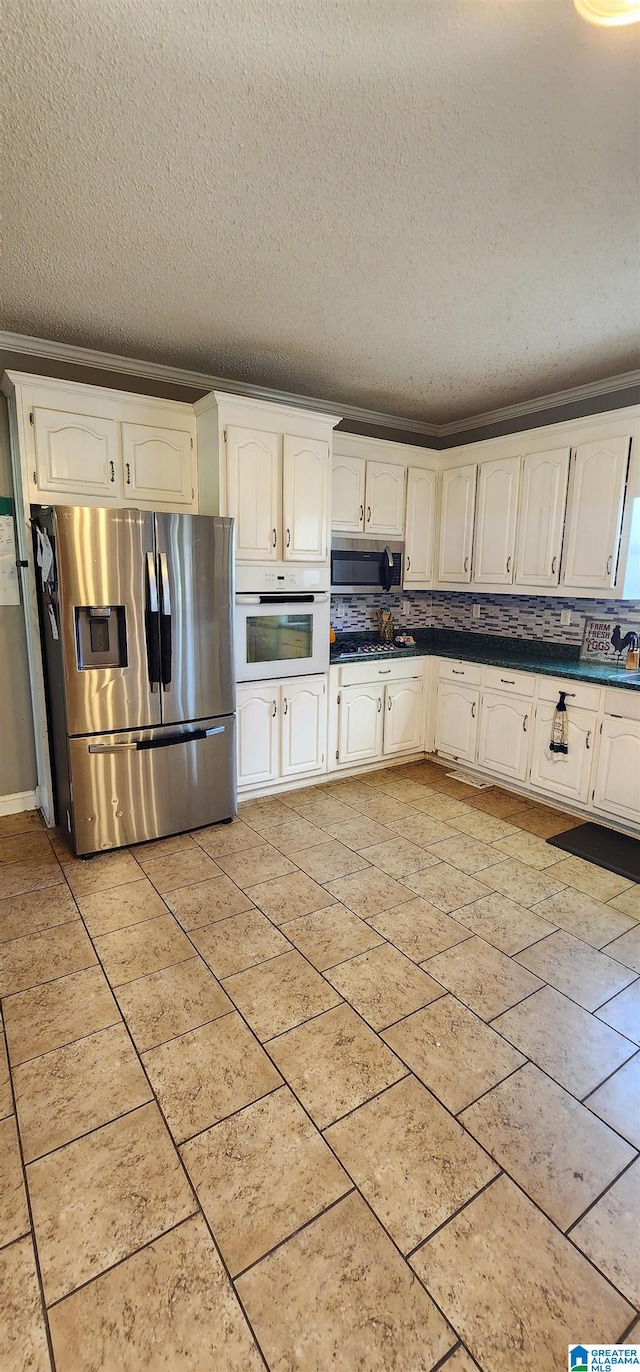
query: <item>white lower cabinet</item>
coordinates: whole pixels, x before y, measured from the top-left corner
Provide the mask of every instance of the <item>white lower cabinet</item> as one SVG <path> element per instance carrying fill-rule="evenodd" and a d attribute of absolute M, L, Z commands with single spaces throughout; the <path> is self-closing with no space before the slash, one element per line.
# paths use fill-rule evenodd
<path fill-rule="evenodd" d="M 597 716 L 594 712 L 568 707 L 567 715 L 568 731 L 567 754 L 551 752 L 550 745 L 555 705 L 548 702 L 539 702 L 536 708 L 533 731 L 530 782 L 532 789 L 563 800 L 587 804 L 589 799 L 590 778 L 597 731 Z"/>
<path fill-rule="evenodd" d="M 384 686 L 374 683 L 348 686 L 341 689 L 338 698 L 338 743 L 336 760 L 341 765 L 353 765 L 357 763 L 382 757 L 384 717 Z"/>
<path fill-rule="evenodd" d="M 236 695 L 238 779 L 239 788 L 277 781 L 279 768 L 279 704 L 280 688 L 277 683 L 265 683 L 261 685 L 238 685 Z"/>
<path fill-rule="evenodd" d="M 436 751 L 444 753 L 454 758 L 473 762 L 475 758 L 478 720 L 479 691 L 470 686 L 460 685 L 447 680 L 441 680 L 438 685 L 435 738 Z"/>
<path fill-rule="evenodd" d="M 497 775 L 519 781 L 526 780 L 529 744 L 529 731 L 533 710 L 533 701 L 516 696 L 484 691 L 482 697 L 481 716 L 479 729 L 477 759 L 478 765 Z"/>
<path fill-rule="evenodd" d="M 296 776 L 323 770 L 326 756 L 327 711 L 326 683 L 324 678 L 299 678 L 281 686 L 281 707 L 280 724 L 281 736 L 280 773 L 283 778 Z"/>
<path fill-rule="evenodd" d="M 423 684 L 421 679 L 414 679 L 385 686 L 385 714 L 383 744 L 383 756 L 410 751 L 415 751 L 422 747 L 424 739 L 424 707 Z"/>
<path fill-rule="evenodd" d="M 240 790 L 326 771 L 326 720 L 327 710 L 326 677 L 293 678 L 287 681 L 237 685 L 237 718 L 238 785 Z"/>
<path fill-rule="evenodd" d="M 631 719 L 605 716 L 600 727 L 597 768 L 593 797 L 593 804 L 595 808 L 609 814 L 620 817 L 636 825 L 640 825 L 640 721 Z"/>

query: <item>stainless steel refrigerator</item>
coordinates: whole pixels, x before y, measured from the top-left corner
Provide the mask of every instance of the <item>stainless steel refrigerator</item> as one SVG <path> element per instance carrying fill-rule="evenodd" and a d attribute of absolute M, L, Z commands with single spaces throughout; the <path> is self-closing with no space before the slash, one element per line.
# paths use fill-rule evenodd
<path fill-rule="evenodd" d="M 236 812 L 235 702 L 233 662 L 233 520 L 223 518 L 116 509 L 57 506 L 31 509 L 38 549 L 38 578 L 57 817 L 81 855 L 164 836 L 230 818 Z"/>

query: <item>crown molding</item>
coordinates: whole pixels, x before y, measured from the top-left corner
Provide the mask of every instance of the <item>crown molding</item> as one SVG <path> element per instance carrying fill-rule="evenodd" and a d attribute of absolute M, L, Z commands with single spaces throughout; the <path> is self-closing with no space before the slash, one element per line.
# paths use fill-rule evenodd
<path fill-rule="evenodd" d="M 4 331 L 0 331 L 0 350 L 80 366 L 108 371 L 207 392 L 216 390 L 241 397 L 298 408 L 309 409 L 335 418 L 337 412 L 343 421 L 404 433 L 433 441 L 458 437 L 463 442 L 468 431 L 499 426 L 530 415 L 538 415 L 554 409 L 585 403 L 603 396 L 616 395 L 640 386 L 640 370 L 619 374 L 603 379 L 443 424 L 434 424 L 328 400 L 227 379 L 201 372 Z"/>

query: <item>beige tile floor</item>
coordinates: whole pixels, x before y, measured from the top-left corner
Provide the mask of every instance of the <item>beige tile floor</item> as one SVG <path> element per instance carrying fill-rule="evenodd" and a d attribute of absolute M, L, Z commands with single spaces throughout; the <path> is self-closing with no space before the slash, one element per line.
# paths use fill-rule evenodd
<path fill-rule="evenodd" d="M 480 793 L 446 777 L 444 768 L 428 761 L 244 804 L 235 823 L 80 862 L 30 814 L 0 820 L 0 1357 L 3 1372 L 304 1372 L 473 1372 L 552 1372 L 566 1365 L 567 1344 L 632 1341 L 640 1301 L 640 887 L 555 850 L 543 840 L 578 821 L 495 787 Z"/>

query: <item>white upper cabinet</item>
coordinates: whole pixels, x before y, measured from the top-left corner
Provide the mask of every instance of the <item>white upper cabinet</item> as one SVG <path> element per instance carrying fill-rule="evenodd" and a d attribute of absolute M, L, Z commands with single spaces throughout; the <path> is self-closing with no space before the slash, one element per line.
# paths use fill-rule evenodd
<path fill-rule="evenodd" d="M 417 468 L 409 468 L 407 482 L 405 533 L 405 554 L 404 585 L 409 588 L 431 586 L 434 568 L 435 509 L 437 483 L 436 472 Z"/>
<path fill-rule="evenodd" d="M 473 464 L 445 470 L 442 475 L 440 523 L 440 538 L 438 568 L 438 579 L 443 582 L 453 582 L 468 583 L 471 579 L 471 563 L 473 536 L 477 465 Z"/>
<path fill-rule="evenodd" d="M 365 484 L 366 460 L 362 458 L 333 455 L 332 484 L 331 528 L 337 531 L 348 532 L 362 532 L 364 525 L 365 503 Z"/>
<path fill-rule="evenodd" d="M 602 441 L 580 444 L 572 453 L 564 561 L 562 579 L 564 586 L 597 589 L 615 586 L 630 441 L 627 435 Z"/>
<path fill-rule="evenodd" d="M 35 461 L 34 484 L 39 491 L 71 496 L 82 495 L 116 500 L 121 497 L 121 472 L 119 426 L 115 420 L 94 416 L 82 415 L 34 406 L 30 413 L 35 445 Z"/>
<path fill-rule="evenodd" d="M 278 434 L 230 426 L 227 431 L 227 513 L 236 520 L 236 557 L 241 561 L 278 561 L 281 532 L 280 509 L 280 443 Z"/>
<path fill-rule="evenodd" d="M 526 454 L 523 462 L 517 540 L 516 572 L 515 583 L 545 587 L 556 586 L 559 581 L 570 450 L 566 447 L 554 450 Z"/>
<path fill-rule="evenodd" d="M 125 496 L 129 499 L 136 499 L 147 503 L 155 501 L 173 506 L 183 504 L 191 506 L 194 496 L 194 478 L 192 472 L 193 439 L 190 431 L 122 423 L 122 442 Z"/>
<path fill-rule="evenodd" d="M 326 441 L 310 438 L 297 438 L 285 434 L 283 441 L 283 554 L 285 559 L 299 561 L 325 561 L 328 555 L 328 541 L 329 459 L 329 445 Z"/>
<path fill-rule="evenodd" d="M 487 584 L 509 584 L 513 581 L 517 508 L 520 464 L 519 456 L 482 463 L 479 468 L 476 504 L 475 538 L 473 556 L 473 578 L 475 582 Z"/>
<path fill-rule="evenodd" d="M 366 493 L 365 532 L 378 536 L 386 535 L 400 537 L 403 532 L 404 518 L 406 467 L 375 462 L 367 462 L 366 477 Z"/>

